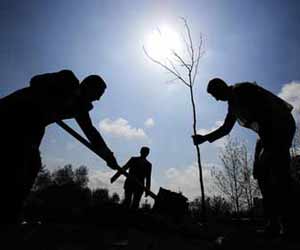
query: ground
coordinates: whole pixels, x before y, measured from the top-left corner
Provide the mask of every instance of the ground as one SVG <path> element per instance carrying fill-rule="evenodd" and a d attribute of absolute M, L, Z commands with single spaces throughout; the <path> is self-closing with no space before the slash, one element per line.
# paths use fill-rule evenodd
<path fill-rule="evenodd" d="M 300 239 L 281 237 L 269 238 L 257 233 L 258 223 L 250 220 L 231 220 L 223 221 L 211 219 L 206 226 L 186 220 L 184 223 L 176 224 L 169 220 L 167 220 L 163 217 L 150 215 L 146 216 L 139 214 L 135 215 L 131 213 L 129 221 L 123 225 L 112 220 L 103 220 L 103 223 L 46 223 L 40 222 L 23 224 L 17 227 L 9 225 L 1 235 L 3 236 L 2 242 L 3 246 L 5 241 L 6 248 L 1 246 L 1 249 L 14 249 L 65 250 L 92 250 L 96 249 L 109 250 L 115 250 L 119 249 L 130 250 L 150 250 L 170 249 L 174 250 L 215 249 L 245 250 L 276 249 L 300 249 Z"/>

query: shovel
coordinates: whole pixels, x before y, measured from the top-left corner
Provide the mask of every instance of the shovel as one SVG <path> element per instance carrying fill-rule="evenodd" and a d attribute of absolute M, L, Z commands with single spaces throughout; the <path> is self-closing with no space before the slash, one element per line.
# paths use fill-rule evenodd
<path fill-rule="evenodd" d="M 158 212 L 167 214 L 171 214 L 177 217 L 184 214 L 187 210 L 188 206 L 187 201 L 188 199 L 182 195 L 160 187 L 159 192 L 156 196 L 151 190 L 146 187 L 137 179 L 133 176 L 129 175 L 122 167 L 116 165 L 115 170 L 119 171 L 111 178 L 112 184 L 121 174 L 133 181 L 143 189 L 149 196 L 155 200 L 154 205 L 152 209 Z M 101 157 L 98 151 L 93 147 L 91 143 L 62 121 L 55 122 L 63 129 L 80 142 L 100 157 Z"/>

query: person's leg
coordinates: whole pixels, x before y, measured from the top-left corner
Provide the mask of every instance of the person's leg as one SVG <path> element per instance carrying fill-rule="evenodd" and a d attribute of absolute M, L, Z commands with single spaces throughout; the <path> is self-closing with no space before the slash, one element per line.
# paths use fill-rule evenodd
<path fill-rule="evenodd" d="M 287 232 L 288 228 L 292 225 L 295 218 L 293 218 L 295 214 L 293 212 L 293 203 L 292 199 L 294 198 L 292 192 L 292 182 L 290 174 L 290 154 L 288 149 L 282 149 L 281 158 L 282 159 L 278 159 L 279 169 L 275 169 L 277 170 L 276 176 L 277 174 L 277 180 L 278 180 L 274 189 L 272 200 L 273 204 L 277 204 L 278 209 L 277 213 L 280 218 L 281 223 L 283 232 Z"/>
<path fill-rule="evenodd" d="M 277 186 L 278 178 L 274 171 L 274 165 L 276 156 L 270 148 L 265 147 L 263 152 L 261 156 L 261 167 L 264 169 L 261 172 L 260 178 L 258 178 L 258 182 L 263 198 L 263 202 L 264 214 L 266 221 L 265 233 L 269 235 L 279 235 L 280 231 L 280 225 L 278 213 L 278 198 L 276 203 L 274 199 L 276 193 L 278 196 L 278 190 Z"/>
<path fill-rule="evenodd" d="M 294 220 L 292 210 L 293 205 L 292 198 L 292 182 L 290 172 L 291 157 L 290 152 L 290 147 L 291 147 L 296 128 L 295 121 L 291 115 L 286 121 L 286 125 L 282 127 L 280 136 L 279 136 L 277 144 L 278 144 L 278 149 L 276 154 L 278 158 L 275 165 L 274 161 L 275 170 L 275 174 L 277 179 L 277 185 L 273 193 L 273 203 L 278 205 L 278 210 L 277 212 L 281 220 L 283 232 L 289 231 L 289 224 L 293 224 Z"/>
<path fill-rule="evenodd" d="M 288 115 L 286 118 L 281 120 L 274 124 L 274 127 L 262 132 L 260 136 L 262 139 L 264 151 L 261 157 L 261 165 L 268 170 L 267 174 L 264 174 L 262 180 L 264 192 L 263 196 L 266 213 L 269 218 L 270 222 L 269 228 L 272 233 L 276 232 L 280 226 L 280 219 L 286 212 L 284 211 L 286 208 L 289 195 L 289 170 L 290 156 L 289 151 L 295 131 L 295 122 L 292 116 Z"/>
<path fill-rule="evenodd" d="M 138 189 L 136 190 L 135 191 L 133 196 L 132 209 L 137 209 L 139 208 L 139 204 L 143 193 L 143 190 Z"/>
<path fill-rule="evenodd" d="M 265 182 L 264 178 L 260 177 L 261 178 L 257 178 L 258 185 L 262 196 L 263 208 L 263 213 L 266 225 L 267 224 L 268 224 L 270 220 L 270 209 L 268 205 L 269 203 L 268 199 L 269 201 L 268 193 L 265 188 Z"/>
<path fill-rule="evenodd" d="M 125 188 L 124 191 L 125 198 L 124 199 L 123 204 L 125 208 L 130 208 L 130 206 L 132 198 L 133 193 L 131 189 L 129 188 Z"/>
<path fill-rule="evenodd" d="M 2 164 L 1 173 L 2 177 L 0 184 L 1 209 L 0 218 L 0 223 L 9 224 L 17 224 L 23 203 L 23 190 L 18 177 L 19 171 L 24 167 L 23 155 L 22 150 L 19 150 L 19 146 L 14 147 L 7 142 L 3 148 L 2 146 L 1 153 Z"/>

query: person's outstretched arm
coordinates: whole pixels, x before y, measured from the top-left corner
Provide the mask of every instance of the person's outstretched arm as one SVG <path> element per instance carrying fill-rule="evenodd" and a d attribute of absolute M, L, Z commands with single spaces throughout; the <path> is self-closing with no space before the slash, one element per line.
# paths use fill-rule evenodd
<path fill-rule="evenodd" d="M 98 131 L 93 125 L 90 117 L 88 112 L 83 112 L 78 115 L 75 118 L 78 124 L 90 142 L 93 146 L 97 150 L 99 154 L 106 162 L 108 166 L 114 169 L 118 166 L 118 164 L 115 158 L 113 153 L 109 148 L 105 142 L 101 135 Z"/>
<path fill-rule="evenodd" d="M 226 118 L 222 126 L 210 133 L 205 135 L 200 135 L 192 136 L 193 138 L 194 144 L 196 145 L 204 143 L 206 141 L 212 142 L 216 140 L 225 136 L 225 135 L 229 134 L 233 127 L 236 121 L 236 117 L 235 116 L 231 111 L 229 108 Z"/>

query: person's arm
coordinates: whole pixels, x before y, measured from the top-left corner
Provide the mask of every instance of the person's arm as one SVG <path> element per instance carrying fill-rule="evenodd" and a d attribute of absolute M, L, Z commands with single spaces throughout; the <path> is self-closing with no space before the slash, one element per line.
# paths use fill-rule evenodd
<path fill-rule="evenodd" d="M 134 159 L 132 156 L 126 163 L 123 167 L 123 168 L 125 171 L 129 169 L 134 163 Z"/>
<path fill-rule="evenodd" d="M 207 141 L 212 142 L 225 136 L 229 134 L 233 127 L 236 121 L 236 117 L 230 112 L 229 112 L 226 117 L 224 122 L 223 125 L 216 130 L 210 133 L 205 136 L 207 140 Z"/>
<path fill-rule="evenodd" d="M 90 142 L 95 148 L 99 153 L 102 158 L 106 161 L 108 166 L 114 169 L 116 165 L 118 165 L 113 153 L 106 144 L 104 140 L 101 135 L 93 125 L 90 117 L 88 112 L 82 112 L 75 117 L 75 118 L 78 124 Z"/>
<path fill-rule="evenodd" d="M 146 187 L 149 191 L 151 187 L 151 178 L 152 166 L 150 163 L 149 168 L 147 172 L 146 179 Z M 145 196 L 146 197 L 149 195 L 146 191 Z"/>
<path fill-rule="evenodd" d="M 229 134 L 233 127 L 236 121 L 236 117 L 235 116 L 232 112 L 230 108 L 229 109 L 227 115 L 224 122 L 222 126 L 210 133 L 205 135 L 198 135 L 192 136 L 194 141 L 195 146 L 196 145 L 204 143 L 205 141 L 209 141 L 210 143 L 218 139 L 223 137 L 228 134 Z"/>

